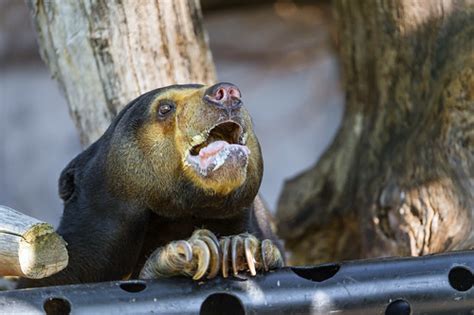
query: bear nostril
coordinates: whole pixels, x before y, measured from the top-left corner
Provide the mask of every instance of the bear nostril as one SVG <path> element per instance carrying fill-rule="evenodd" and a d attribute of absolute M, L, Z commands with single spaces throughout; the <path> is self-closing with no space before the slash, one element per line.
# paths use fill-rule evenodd
<path fill-rule="evenodd" d="M 231 87 L 230 89 L 229 87 L 229 94 L 231 97 L 240 99 L 241 96 L 239 90 Z"/>
<path fill-rule="evenodd" d="M 237 110 L 242 106 L 241 98 L 241 94 L 239 89 L 234 85 L 230 83 L 218 83 L 213 86 L 209 87 L 204 93 L 203 99 L 209 104 L 216 106 L 218 108 L 228 110 Z"/>
<path fill-rule="evenodd" d="M 226 94 L 227 94 L 224 88 L 219 88 L 217 92 L 216 91 L 215 100 L 220 101 L 225 99 L 226 98 Z"/>

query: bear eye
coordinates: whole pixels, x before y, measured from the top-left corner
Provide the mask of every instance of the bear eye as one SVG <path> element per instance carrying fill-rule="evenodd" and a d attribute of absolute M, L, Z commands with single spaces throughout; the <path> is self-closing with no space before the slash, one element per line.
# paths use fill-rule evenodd
<path fill-rule="evenodd" d="M 176 105 L 172 102 L 167 100 L 160 102 L 160 104 L 158 109 L 158 113 L 159 117 L 163 118 L 167 116 L 174 110 L 175 106 Z"/>

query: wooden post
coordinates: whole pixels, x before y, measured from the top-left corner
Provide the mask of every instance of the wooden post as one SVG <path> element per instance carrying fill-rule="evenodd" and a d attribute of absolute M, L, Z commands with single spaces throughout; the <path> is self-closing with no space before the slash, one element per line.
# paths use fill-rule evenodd
<path fill-rule="evenodd" d="M 51 225 L 40 221 L 4 206 L 0 206 L 0 276 L 18 276 L 36 279 L 47 277 L 61 270 L 67 266 L 68 262 L 68 254 L 66 248 L 66 244 L 62 237 L 55 233 Z"/>

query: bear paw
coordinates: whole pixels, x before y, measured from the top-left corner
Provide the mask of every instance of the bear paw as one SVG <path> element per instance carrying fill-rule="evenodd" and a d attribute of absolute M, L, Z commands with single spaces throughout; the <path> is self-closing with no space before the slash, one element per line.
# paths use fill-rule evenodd
<path fill-rule="evenodd" d="M 195 280 L 201 280 L 205 275 L 207 279 L 215 278 L 220 270 L 224 278 L 228 278 L 230 269 L 234 276 L 238 277 L 240 272 L 249 272 L 254 277 L 258 271 L 267 271 L 284 266 L 284 261 L 279 249 L 271 240 L 267 239 L 261 241 L 251 234 L 247 233 L 222 237 L 219 241 L 212 232 L 204 229 L 195 230 L 190 239 L 171 242 L 167 245 L 158 249 L 149 257 L 140 273 L 140 279 L 151 279 L 183 275 L 191 277 Z"/>

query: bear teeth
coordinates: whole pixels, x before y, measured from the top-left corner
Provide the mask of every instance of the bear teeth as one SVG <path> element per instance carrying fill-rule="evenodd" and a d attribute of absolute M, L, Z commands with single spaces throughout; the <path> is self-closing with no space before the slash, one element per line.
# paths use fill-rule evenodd
<path fill-rule="evenodd" d="M 187 158 L 187 164 L 191 165 L 194 168 L 203 176 L 208 176 L 212 172 L 214 172 L 223 166 L 228 159 L 232 156 L 239 160 L 245 161 L 246 166 L 248 155 L 251 153 L 247 146 L 236 144 L 230 144 L 225 141 L 220 140 L 211 143 L 201 149 L 198 155 L 189 154 Z"/>
<path fill-rule="evenodd" d="M 228 121 L 222 122 L 215 125 L 204 133 L 200 135 L 193 136 L 191 140 L 191 147 L 189 151 L 191 155 L 199 155 L 201 150 L 208 147 L 208 150 L 212 150 L 214 142 L 214 146 L 221 145 L 222 140 L 228 144 L 236 144 L 245 145 L 246 139 L 247 136 L 242 127 L 239 123 L 230 120 Z"/>

